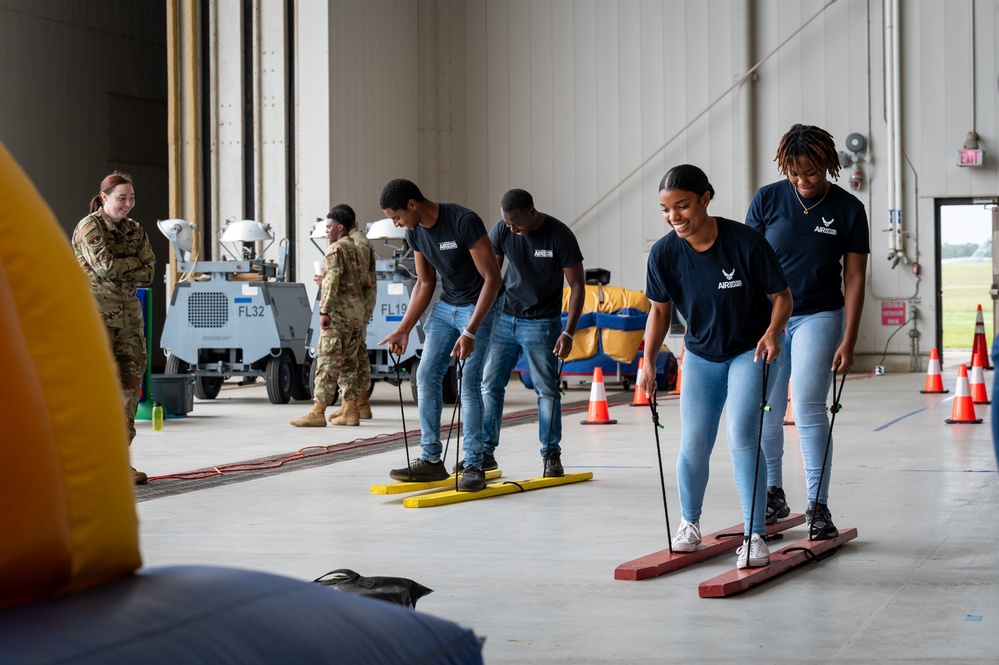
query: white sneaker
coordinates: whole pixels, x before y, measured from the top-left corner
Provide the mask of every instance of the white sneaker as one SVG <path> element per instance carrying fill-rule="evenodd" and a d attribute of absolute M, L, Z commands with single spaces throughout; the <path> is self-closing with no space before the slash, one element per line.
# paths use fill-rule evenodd
<path fill-rule="evenodd" d="M 738 551 L 737 568 L 741 569 L 767 566 L 770 562 L 770 554 L 769 549 L 764 539 L 758 534 L 753 533 L 748 548 L 745 544 L 739 547 Z"/>
<path fill-rule="evenodd" d="M 687 553 L 696 551 L 698 545 L 701 541 L 701 535 L 699 527 L 699 521 L 689 522 L 682 518 L 676 535 L 672 540 L 672 549 L 674 552 Z"/>

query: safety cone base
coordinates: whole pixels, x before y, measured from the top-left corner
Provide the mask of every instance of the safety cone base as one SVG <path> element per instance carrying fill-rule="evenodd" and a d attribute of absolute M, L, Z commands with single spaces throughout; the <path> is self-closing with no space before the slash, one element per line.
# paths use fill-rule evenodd
<path fill-rule="evenodd" d="M 444 488 L 455 484 L 455 475 L 453 474 L 446 479 L 437 481 L 413 482 L 403 481 L 371 486 L 369 493 L 379 495 L 388 495 L 409 493 L 424 490 Z M 502 470 L 498 469 L 484 471 L 486 480 L 496 479 L 502 475 Z"/>
<path fill-rule="evenodd" d="M 790 544 L 781 549 L 771 553 L 769 565 L 763 567 L 742 569 L 737 568 L 705 581 L 699 585 L 698 592 L 701 598 L 730 596 L 741 592 L 810 561 L 823 554 L 834 550 L 845 543 L 856 538 L 858 533 L 856 528 L 842 529 L 837 537 L 826 540 L 801 540 Z"/>
<path fill-rule="evenodd" d="M 589 425 L 605 425 L 616 424 L 618 421 L 615 419 L 611 419 L 609 420 L 602 420 L 596 421 L 584 420 L 580 421 L 580 424 Z"/>
<path fill-rule="evenodd" d="M 924 390 L 918 391 L 922 394 L 938 394 L 949 393 L 950 391 L 946 389 L 941 389 L 943 390 Z"/>
<path fill-rule="evenodd" d="M 958 420 L 949 418 L 945 419 L 945 423 L 950 424 L 980 424 L 984 421 L 982 418 L 970 419 L 964 419 Z"/>
<path fill-rule="evenodd" d="M 689 553 L 671 552 L 667 549 L 620 564 L 615 571 L 614 578 L 618 580 L 641 580 L 660 576 L 714 557 L 737 548 L 743 543 L 744 525 L 740 523 L 729 528 L 703 536 L 697 550 Z M 766 536 L 773 536 L 788 529 L 805 523 L 805 514 L 791 514 L 786 518 L 773 524 L 766 525 Z"/>
<path fill-rule="evenodd" d="M 408 508 L 417 508 L 432 507 L 470 501 L 508 494 L 585 481 L 590 480 L 593 476 L 592 472 L 581 472 L 579 473 L 567 473 L 561 477 L 545 477 L 533 478 L 515 481 L 506 481 L 490 483 L 481 491 L 467 492 L 459 492 L 452 490 L 430 493 L 406 498 L 403 505 Z"/>

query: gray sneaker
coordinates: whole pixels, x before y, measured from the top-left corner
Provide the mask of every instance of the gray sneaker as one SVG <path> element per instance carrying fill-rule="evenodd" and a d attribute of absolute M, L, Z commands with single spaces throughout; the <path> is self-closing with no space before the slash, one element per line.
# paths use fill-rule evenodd
<path fill-rule="evenodd" d="M 423 458 L 419 458 L 411 462 L 409 468 L 394 469 L 390 471 L 390 477 L 397 481 L 428 482 L 446 480 L 449 476 L 442 461 L 432 462 Z"/>
<path fill-rule="evenodd" d="M 766 515 L 765 524 L 774 524 L 780 519 L 788 517 L 790 513 L 790 509 L 787 504 L 784 492 L 781 487 L 767 487 L 767 496 Z"/>
<path fill-rule="evenodd" d="M 485 475 L 482 469 L 474 466 L 469 466 L 464 469 L 459 479 L 457 487 L 457 491 L 463 492 L 478 491 L 485 489 Z"/>
<path fill-rule="evenodd" d="M 699 521 L 689 522 L 682 518 L 676 535 L 672 541 L 672 548 L 673 552 L 688 553 L 696 551 L 698 545 L 701 541 L 701 535 L 699 527 Z"/>
<path fill-rule="evenodd" d="M 748 546 L 744 543 L 738 550 L 737 567 L 739 569 L 761 567 L 769 565 L 770 561 L 770 554 L 768 546 L 762 537 L 758 534 L 754 533 L 751 537 Z"/>

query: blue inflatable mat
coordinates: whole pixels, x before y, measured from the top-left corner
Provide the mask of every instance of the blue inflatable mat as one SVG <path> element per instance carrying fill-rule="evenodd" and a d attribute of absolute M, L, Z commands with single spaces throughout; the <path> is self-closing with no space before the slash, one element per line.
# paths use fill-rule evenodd
<path fill-rule="evenodd" d="M 364 598 L 303 581 L 252 571 L 212 567 L 172 567 L 143 570 L 135 576 L 55 599 L 0 611 L 0 663 L 97 665 L 132 664 L 207 664 L 270 665 L 276 663 L 402 665 L 412 664 L 471 665 L 483 663 L 478 639 L 470 629 L 386 601 Z"/>

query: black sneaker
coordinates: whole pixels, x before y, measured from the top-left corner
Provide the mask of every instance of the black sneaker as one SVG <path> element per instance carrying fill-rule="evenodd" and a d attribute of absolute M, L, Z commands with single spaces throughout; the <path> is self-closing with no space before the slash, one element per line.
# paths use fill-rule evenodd
<path fill-rule="evenodd" d="M 787 504 L 783 488 L 771 486 L 767 488 L 767 496 L 766 515 L 765 524 L 774 524 L 780 519 L 788 517 L 790 513 L 790 509 Z"/>
<path fill-rule="evenodd" d="M 485 475 L 482 469 L 474 466 L 469 466 L 461 474 L 457 487 L 457 491 L 463 491 L 467 492 L 474 491 L 480 491 L 485 489 Z"/>
<path fill-rule="evenodd" d="M 821 503 L 810 504 L 806 512 L 806 522 L 809 528 L 809 540 L 825 540 L 834 538 L 839 535 L 837 528 L 833 524 L 827 504 Z"/>
<path fill-rule="evenodd" d="M 482 470 L 486 471 L 498 469 L 498 464 L 493 453 L 483 452 L 483 461 Z M 454 468 L 456 473 L 461 473 L 464 468 L 464 460 L 459 460 Z"/>
<path fill-rule="evenodd" d="M 544 459 L 544 466 L 543 477 L 564 477 L 564 468 L 560 459 L 560 452 L 549 452 Z"/>
<path fill-rule="evenodd" d="M 390 477 L 396 480 L 402 481 L 423 482 L 439 481 L 447 479 L 449 475 L 443 462 L 433 462 L 420 458 L 410 463 L 409 468 L 394 469 L 390 471 Z"/>

